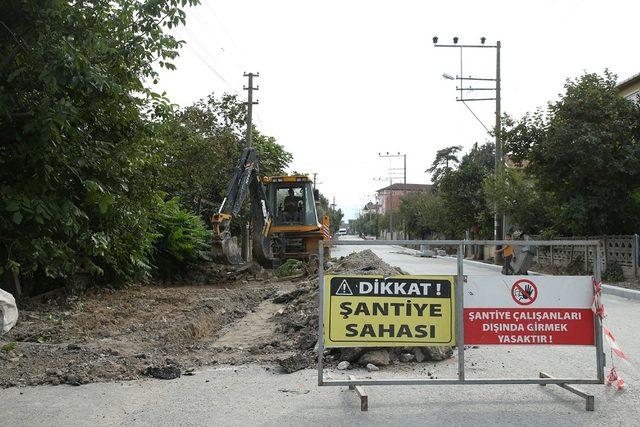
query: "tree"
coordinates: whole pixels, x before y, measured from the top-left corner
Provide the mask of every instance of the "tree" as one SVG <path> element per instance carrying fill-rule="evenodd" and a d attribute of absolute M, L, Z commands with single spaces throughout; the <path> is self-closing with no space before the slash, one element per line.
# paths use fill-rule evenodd
<path fill-rule="evenodd" d="M 551 203 L 551 198 L 549 194 L 540 190 L 535 178 L 530 176 L 523 170 L 503 167 L 498 173 L 485 177 L 483 185 L 487 205 L 492 211 L 508 215 L 510 224 L 514 230 L 505 230 L 508 232 L 518 230 L 527 234 L 539 234 L 548 229 L 551 219 L 552 209 L 550 209 Z"/>
<path fill-rule="evenodd" d="M 77 272 L 87 272 L 109 281 L 122 282 L 149 271 L 149 254 L 154 240 L 150 214 L 154 207 L 153 199 L 155 160 L 152 153 L 154 125 L 170 110 L 168 101 L 148 87 L 158 77 L 157 66 L 171 69 L 181 43 L 164 30 L 186 22 L 181 6 L 198 4 L 198 0 L 101 0 L 87 1 L 47 0 L 39 1 L 5 0 L 0 9 L 0 270 L 40 277 L 67 279 Z"/>
<path fill-rule="evenodd" d="M 468 154 L 463 156 L 458 167 L 442 175 L 438 183 L 437 192 L 444 206 L 446 222 L 443 226 L 447 228 L 442 230 L 449 237 L 461 236 L 464 231 L 473 227 L 478 228 L 481 235 L 490 236 L 493 228 L 491 212 L 486 203 L 483 185 L 484 178 L 492 173 L 494 166 L 494 143 L 486 143 L 482 145 L 475 144 Z"/>
<path fill-rule="evenodd" d="M 344 214 L 341 209 L 337 209 L 332 208 L 330 204 L 328 199 L 320 192 L 320 203 L 316 206 L 318 206 L 318 213 L 317 211 L 318 218 L 321 222 L 323 215 L 329 215 L 329 229 L 331 234 L 336 233 L 340 227 L 341 222 Z"/>
<path fill-rule="evenodd" d="M 380 230 L 389 222 L 384 223 L 384 216 L 380 214 L 376 213 L 369 213 L 360 216 L 355 220 L 354 225 L 354 231 L 359 234 L 369 236 L 378 236 Z"/>
<path fill-rule="evenodd" d="M 410 193 L 401 199 L 400 203 L 399 212 L 411 236 L 417 238 L 422 239 L 431 238 L 434 234 L 441 233 L 446 234 L 448 230 L 446 218 L 446 212 L 442 200 L 438 195 L 428 192 L 421 193 Z"/>
<path fill-rule="evenodd" d="M 432 182 L 437 185 L 441 178 L 452 170 L 459 162 L 457 154 L 462 148 L 462 146 L 451 146 L 437 151 L 435 160 L 427 170 L 432 176 Z"/>
<path fill-rule="evenodd" d="M 615 87 L 616 77 L 606 70 L 604 75 L 586 74 L 574 80 L 567 80 L 564 93 L 559 100 L 548 104 L 546 112 L 539 111 L 532 115 L 527 115 L 516 123 L 509 123 L 504 136 L 506 152 L 513 156 L 514 160 L 526 166 L 527 173 L 534 178 L 540 194 L 548 193 L 549 227 L 559 232 L 581 235 L 631 233 L 636 231 L 640 225 L 640 106 L 621 97 Z"/>
<path fill-rule="evenodd" d="M 159 125 L 160 133 L 155 151 L 163 167 L 160 171 L 161 188 L 172 197 L 179 197 L 182 205 L 191 211 L 200 214 L 206 221 L 222 201 L 237 162 L 246 144 L 244 138 L 245 108 L 235 95 L 224 95 L 218 99 L 211 93 L 209 96 L 178 112 Z M 276 142 L 275 138 L 261 134 L 254 126 L 253 133 L 253 145 L 257 149 L 260 160 L 260 175 L 266 176 L 283 174 L 293 156 Z"/>

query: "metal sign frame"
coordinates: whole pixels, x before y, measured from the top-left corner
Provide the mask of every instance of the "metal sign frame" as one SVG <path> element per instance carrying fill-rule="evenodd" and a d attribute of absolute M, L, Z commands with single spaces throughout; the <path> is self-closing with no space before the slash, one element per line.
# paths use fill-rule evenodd
<path fill-rule="evenodd" d="M 457 246 L 457 268 L 455 294 L 456 342 L 458 358 L 458 378 L 435 379 L 413 378 L 396 378 L 360 379 L 350 376 L 348 380 L 329 379 L 324 377 L 324 286 L 324 245 L 319 245 L 318 255 L 319 259 L 318 280 L 319 285 L 318 300 L 318 319 L 317 374 L 318 386 L 346 386 L 357 391 L 361 399 L 368 400 L 361 386 L 400 385 L 467 385 L 490 384 L 537 384 L 543 386 L 550 384 L 555 384 L 585 399 L 587 411 L 593 411 L 595 407 L 593 396 L 571 386 L 571 384 L 605 384 L 605 356 L 603 345 L 602 322 L 598 316 L 594 316 L 596 363 L 596 378 L 557 378 L 543 372 L 539 372 L 539 377 L 525 378 L 465 378 L 465 351 L 463 311 L 464 307 L 464 250 L 466 245 L 548 246 L 555 245 L 594 246 L 593 276 L 598 283 L 601 279 L 601 242 L 597 240 L 542 241 L 526 240 L 363 240 L 331 240 L 331 246 L 377 246 L 412 245 Z"/>

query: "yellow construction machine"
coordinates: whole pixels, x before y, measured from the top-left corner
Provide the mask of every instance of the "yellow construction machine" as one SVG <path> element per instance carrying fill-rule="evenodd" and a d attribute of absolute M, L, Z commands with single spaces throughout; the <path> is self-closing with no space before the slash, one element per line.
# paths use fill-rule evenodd
<path fill-rule="evenodd" d="M 225 264 L 241 264 L 245 262 L 238 246 L 236 237 L 231 235 L 230 228 L 231 221 L 238 215 L 246 197 L 250 195 L 253 230 L 251 240 L 253 258 L 264 267 L 273 268 L 288 259 L 308 260 L 315 257 L 318 252 L 318 245 L 323 244 L 328 251 L 329 235 L 329 218 L 325 215 L 320 224 L 317 215 L 318 190 L 313 188 L 313 180 L 305 175 L 259 177 L 259 158 L 254 147 L 246 147 L 243 152 L 227 189 L 226 195 L 217 213 L 212 216 L 214 235 L 212 250 L 214 261 Z"/>

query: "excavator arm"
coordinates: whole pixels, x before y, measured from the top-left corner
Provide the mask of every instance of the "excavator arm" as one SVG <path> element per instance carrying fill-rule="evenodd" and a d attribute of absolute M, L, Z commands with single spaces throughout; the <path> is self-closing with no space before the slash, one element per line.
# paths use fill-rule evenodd
<path fill-rule="evenodd" d="M 232 178 L 228 185 L 225 197 L 217 213 L 212 216 L 213 233 L 212 252 L 214 261 L 224 264 L 240 264 L 244 263 L 237 241 L 236 237 L 231 235 L 230 229 L 231 221 L 238 215 L 247 196 L 251 196 L 251 213 L 253 222 L 252 251 L 255 260 L 263 266 L 270 267 L 274 264 L 270 240 L 272 216 L 268 206 L 264 189 L 259 178 L 259 157 L 254 147 L 246 147 L 243 152 L 237 164 Z"/>

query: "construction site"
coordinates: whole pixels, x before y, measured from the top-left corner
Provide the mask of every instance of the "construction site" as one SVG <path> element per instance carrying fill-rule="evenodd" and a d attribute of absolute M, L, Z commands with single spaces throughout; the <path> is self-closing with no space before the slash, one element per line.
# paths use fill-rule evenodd
<path fill-rule="evenodd" d="M 629 48 L 639 39 L 633 25 L 620 25 L 620 16 L 638 16 L 640 4 L 616 4 L 608 9 L 593 0 L 566 3 L 548 0 L 510 5 L 464 1 L 454 13 L 446 3 L 331 1 L 320 4 L 248 0 L 50 0 L 44 1 L 4 0 L 0 5 L 0 403 L 1 425 L 417 425 L 637 425 L 640 418 L 638 376 L 640 304 L 640 75 Z"/>
<path fill-rule="evenodd" d="M 197 369 L 218 364 L 241 365 L 256 363 L 284 374 L 315 366 L 316 361 L 318 293 L 317 275 L 303 272 L 293 277 L 278 278 L 274 273 L 255 264 L 243 269 L 214 265 L 193 273 L 190 279 L 179 283 L 168 282 L 134 286 L 121 290 L 98 290 L 72 297 L 28 303 L 21 311 L 21 322 L 2 339 L 15 344 L 11 351 L 0 353 L 4 368 L 0 373 L 0 386 L 5 387 L 47 384 L 79 385 L 94 382 L 131 380 L 146 377 L 171 379 L 186 375 L 194 375 Z M 335 368 L 351 365 L 378 370 L 397 363 L 419 364 L 443 360 L 452 356 L 452 348 L 425 347 L 401 349 L 337 349 L 326 354 L 325 361 Z M 397 275 L 402 271 L 390 266 L 370 251 L 355 253 L 331 263 L 327 273 Z"/>

